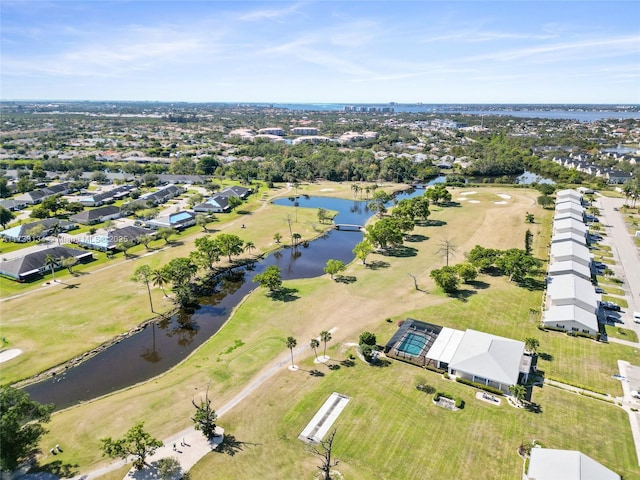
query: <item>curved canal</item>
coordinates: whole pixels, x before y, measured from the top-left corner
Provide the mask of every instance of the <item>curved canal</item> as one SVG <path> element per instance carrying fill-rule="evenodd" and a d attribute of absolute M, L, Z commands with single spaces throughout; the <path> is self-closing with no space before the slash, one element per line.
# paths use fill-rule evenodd
<path fill-rule="evenodd" d="M 323 274 L 328 259 L 337 259 L 349 264 L 354 258 L 352 250 L 362 239 L 362 232 L 332 230 L 304 246 L 300 246 L 296 249 L 284 248 L 272 253 L 258 262 L 249 270 L 243 268 L 235 270 L 233 275 L 225 276 L 218 283 L 214 294 L 200 299 L 201 307 L 192 314 L 178 313 L 167 319 L 159 319 L 138 333 L 126 338 L 65 372 L 25 387 L 32 399 L 42 403 L 54 403 L 57 409 L 65 408 L 127 387 L 149 379 L 166 371 L 180 362 L 218 331 L 227 320 L 236 305 L 258 285 L 251 279 L 271 265 L 279 266 L 284 280 L 315 277 Z M 366 207 L 367 202 L 323 197 L 310 197 L 300 196 L 298 200 L 300 208 L 322 208 L 339 212 L 334 223 L 364 225 L 372 214 Z M 422 194 L 425 190 L 420 189 L 396 195 L 400 199 Z M 293 199 L 282 198 L 273 202 L 279 205 L 290 205 L 294 208 Z"/>

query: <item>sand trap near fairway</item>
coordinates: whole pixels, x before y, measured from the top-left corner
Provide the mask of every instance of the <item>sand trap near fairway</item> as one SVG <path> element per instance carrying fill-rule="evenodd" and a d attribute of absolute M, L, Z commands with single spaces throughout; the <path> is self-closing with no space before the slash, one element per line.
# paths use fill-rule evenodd
<path fill-rule="evenodd" d="M 469 192 L 463 192 L 459 194 L 461 195 L 474 195 L 478 193 L 475 191 L 471 191 Z"/>
<path fill-rule="evenodd" d="M 468 199 L 465 197 L 459 197 L 461 198 L 457 198 L 456 201 L 460 202 L 461 201 L 465 201 Z"/>
<path fill-rule="evenodd" d="M 2 363 L 12 359 L 18 356 L 22 353 L 22 350 L 18 349 L 8 349 L 10 350 L 0 351 L 0 363 Z"/>
<path fill-rule="evenodd" d="M 497 196 L 499 196 L 501 198 L 506 200 L 511 199 L 511 196 L 507 194 L 497 194 Z"/>
<path fill-rule="evenodd" d="M 508 203 L 505 201 L 495 201 L 494 204 L 499 205 L 505 205 Z"/>
<path fill-rule="evenodd" d="M 480 201 L 476 200 L 469 200 L 469 203 L 475 203 L 473 204 L 477 203 L 480 203 Z"/>

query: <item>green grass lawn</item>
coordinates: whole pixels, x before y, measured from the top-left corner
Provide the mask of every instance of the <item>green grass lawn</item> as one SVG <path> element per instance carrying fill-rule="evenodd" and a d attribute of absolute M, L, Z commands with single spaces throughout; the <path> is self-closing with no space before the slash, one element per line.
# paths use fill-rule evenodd
<path fill-rule="evenodd" d="M 135 422 L 144 420 L 148 431 L 162 439 L 190 425 L 191 401 L 209 385 L 215 408 L 220 408 L 265 368 L 288 356 L 284 340 L 291 334 L 304 346 L 322 330 L 334 329 L 329 354 L 340 361 L 350 352 L 342 347 L 366 329 L 376 334 L 381 345 L 396 331 L 396 321 L 408 317 L 460 329 L 470 328 L 520 340 L 530 336 L 540 339 L 540 368 L 544 374 L 619 395 L 621 386 L 610 378 L 618 359 L 635 360 L 635 349 L 621 345 L 601 343 L 537 329 L 542 290 L 521 288 L 503 277 L 482 276 L 455 298 L 445 296 L 434 286 L 428 271 L 445 263 L 438 251 L 439 242 L 448 237 L 459 246 L 454 263 L 476 244 L 499 249 L 519 245 L 526 229 L 534 229 L 534 251 L 541 259 L 547 254 L 550 214 L 535 205 L 536 192 L 485 187 L 475 196 L 481 204 L 434 210 L 433 219 L 443 221 L 443 226 L 419 226 L 403 256 L 373 254 L 368 269 L 356 262 L 343 273 L 348 282 L 331 281 L 328 276 L 285 282 L 291 293 L 289 301 L 274 301 L 261 290 L 254 291 L 237 307 L 231 320 L 196 352 L 175 368 L 145 383 L 55 414 L 42 445 L 59 443 L 75 447 L 54 458 L 42 457 L 42 463 L 57 461 L 78 465 L 82 473 L 105 462 L 99 452 L 99 437 L 120 436 Z M 298 362 L 304 369 L 293 374 L 284 368 L 219 421 L 242 444 L 234 457 L 213 453 L 193 470 L 197 478 L 243 478 L 311 478 L 316 462 L 295 438 L 333 390 L 352 396 L 353 400 L 337 422 L 336 454 L 346 478 L 516 478 L 523 464 L 514 452 L 520 443 L 535 438 L 553 448 L 579 449 L 621 473 L 638 474 L 626 414 L 612 405 L 545 387 L 534 392 L 534 401 L 542 406 L 542 414 L 533 414 L 504 405 L 498 408 L 474 401 L 472 388 L 444 380 L 440 376 L 398 362 L 384 368 L 371 368 L 361 362 L 334 370 L 323 369 L 324 376 L 311 376 L 311 351 Z M 129 281 L 134 268 L 144 262 L 155 268 L 176 256 L 187 255 L 192 245 L 183 236 L 178 243 L 141 261 L 135 259 L 81 278 L 80 286 L 58 295 L 51 289 L 6 304 L 12 311 L 9 340 L 26 352 L 3 368 L 3 382 L 35 370 L 113 336 L 148 317 L 148 303 L 144 286 Z M 275 230 L 285 233 L 287 208 L 270 205 L 242 218 L 248 229 L 240 229 L 240 222 L 229 223 L 226 232 L 255 235 L 257 249 L 269 248 Z M 468 405 L 461 412 L 448 412 L 432 406 L 427 395 L 414 390 L 417 375 L 447 392 L 461 395 Z M 299 210 L 301 234 L 313 236 L 315 212 Z M 516 197 L 513 205 L 498 208 L 496 193 L 508 191 Z M 524 224 L 525 209 L 534 213 L 539 224 Z M 153 289 L 154 301 L 166 309 L 160 290 Z M 51 331 L 60 332 L 60 342 L 50 342 Z M 415 276 L 420 289 L 416 290 L 408 272 Z M 99 288 L 109 283 L 110 296 Z M 340 186 L 344 195 L 350 194 L 345 185 Z"/>
<path fill-rule="evenodd" d="M 318 460 L 305 451 L 305 444 L 296 438 L 333 391 L 352 397 L 335 423 L 336 433 L 333 454 L 341 462 L 336 468 L 347 478 L 364 479 L 454 478 L 459 479 L 508 479 L 519 478 L 523 462 L 516 452 L 521 442 L 536 439 L 548 447 L 579 450 L 627 477 L 639 474 L 626 413 L 612 405 L 551 388 L 535 389 L 533 397 L 543 412 L 536 414 L 509 406 L 505 401 L 498 407 L 476 400 L 474 389 L 443 379 L 439 375 L 396 361 L 385 367 L 372 367 L 357 359 L 354 366 L 339 365 L 339 370 L 331 370 L 308 361 L 295 373 L 284 369 L 275 379 L 275 387 L 252 396 L 252 409 L 233 411 L 220 422 L 238 443 L 235 455 L 211 453 L 190 471 L 193 480 L 208 479 L 213 471 L 219 479 L 250 478 L 278 479 L 283 478 L 312 479 Z M 465 402 L 465 408 L 453 413 L 432 404 L 433 396 L 417 391 L 415 387 L 418 378 L 439 390 L 460 396 Z M 332 348 L 332 357 L 344 360 L 348 351 L 338 353 Z M 325 376 L 317 377 L 309 375 L 311 369 L 319 369 Z M 602 422 L 588 422 L 585 418 L 607 418 Z"/>
<path fill-rule="evenodd" d="M 602 294 L 602 301 L 607 301 L 612 302 L 617 304 L 621 307 L 624 308 L 628 308 L 628 302 L 623 298 L 618 297 L 604 294 L 603 296 Z"/>
<path fill-rule="evenodd" d="M 638 337 L 635 331 L 621 327 L 607 326 L 606 329 L 607 334 L 611 339 L 611 337 L 629 341 L 634 342 L 638 342 Z"/>

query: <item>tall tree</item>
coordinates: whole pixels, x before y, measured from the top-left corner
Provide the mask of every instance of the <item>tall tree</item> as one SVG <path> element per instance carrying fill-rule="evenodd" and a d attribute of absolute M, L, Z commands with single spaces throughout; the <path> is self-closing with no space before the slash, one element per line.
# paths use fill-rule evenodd
<path fill-rule="evenodd" d="M 160 287 L 163 292 L 164 297 L 168 296 L 166 292 L 165 287 L 169 284 L 171 280 L 169 274 L 167 270 L 163 268 L 155 269 L 151 272 L 150 279 L 154 286 Z"/>
<path fill-rule="evenodd" d="M 209 398 L 209 387 L 208 385 L 204 399 L 201 399 L 199 403 L 197 403 L 192 399 L 192 403 L 196 410 L 196 412 L 192 420 L 194 423 L 194 427 L 197 431 L 201 431 L 206 438 L 212 438 L 215 436 L 217 415 L 211 406 L 211 401 Z"/>
<path fill-rule="evenodd" d="M 0 206 L 0 225 L 1 225 L 3 229 L 5 229 L 7 224 L 15 217 L 13 213 L 9 210 L 6 208 L 2 206 Z"/>
<path fill-rule="evenodd" d="M 312 445 L 309 446 L 309 451 L 321 459 L 321 465 L 317 466 L 322 476 L 322 480 L 331 480 L 331 469 L 337 465 L 340 461 L 332 459 L 332 451 L 334 439 L 336 432 L 335 428 L 327 438 L 319 443 L 319 448 Z"/>
<path fill-rule="evenodd" d="M 282 285 L 282 280 L 280 268 L 275 265 L 271 265 L 265 269 L 263 273 L 256 275 L 253 280 L 259 283 L 261 287 L 267 288 L 271 293 L 278 291 Z"/>
<path fill-rule="evenodd" d="M 373 252 L 373 248 L 372 243 L 365 239 L 354 247 L 353 252 L 358 259 L 361 260 L 363 265 L 366 265 L 366 260 L 369 255 Z"/>
<path fill-rule="evenodd" d="M 327 342 L 331 340 L 332 336 L 330 332 L 328 331 L 322 331 L 320 334 L 320 338 L 323 343 L 324 343 L 324 347 L 323 356 L 326 357 L 326 354 Z"/>
<path fill-rule="evenodd" d="M 220 246 L 214 239 L 212 236 L 207 235 L 195 239 L 194 244 L 197 250 L 190 252 L 190 257 L 196 264 L 209 270 L 214 270 L 214 264 L 220 260 L 221 251 Z"/>
<path fill-rule="evenodd" d="M 536 353 L 537 349 L 539 348 L 540 344 L 539 340 L 533 337 L 527 337 L 525 340 L 525 349 L 530 352 L 532 353 Z"/>
<path fill-rule="evenodd" d="M 146 458 L 154 454 L 157 449 L 163 445 L 162 441 L 155 438 L 144 430 L 144 423 L 140 422 L 127 431 L 124 437 L 120 439 L 113 439 L 109 437 L 101 439 L 103 455 L 113 458 L 121 458 L 126 461 L 130 456 L 134 456 L 134 465 L 137 470 L 141 470 L 145 466 Z"/>
<path fill-rule="evenodd" d="M 241 238 L 236 235 L 232 234 L 226 234 L 222 233 L 214 237 L 214 241 L 216 245 L 217 245 L 221 255 L 227 255 L 230 263 L 232 260 L 232 255 L 240 255 L 243 251 L 243 242 Z"/>
<path fill-rule="evenodd" d="M 341 272 L 346 269 L 345 263 L 340 260 L 333 259 L 329 259 L 324 269 L 324 272 L 330 274 L 331 279 L 334 280 L 334 275 Z"/>
<path fill-rule="evenodd" d="M 14 388 L 8 385 L 3 385 L 0 389 L 0 471 L 12 471 L 23 461 L 27 459 L 37 452 L 38 442 L 47 431 L 43 424 L 49 422 L 51 413 L 55 405 L 43 405 L 30 399 L 28 394 L 23 390 Z"/>
<path fill-rule="evenodd" d="M 50 269 L 52 276 L 52 280 L 55 284 L 56 281 L 55 276 L 55 269 L 59 264 L 59 260 L 50 254 L 47 254 L 45 258 L 44 265 L 45 267 Z"/>
<path fill-rule="evenodd" d="M 523 385 L 515 384 L 517 385 L 513 385 L 509 386 L 509 391 L 513 396 L 516 399 L 517 403 L 521 404 L 524 399 L 526 395 L 526 389 Z"/>
<path fill-rule="evenodd" d="M 153 272 L 152 268 L 148 265 L 142 265 L 135 269 L 132 280 L 136 282 L 141 282 L 145 284 L 148 292 L 148 296 L 150 304 L 151 313 L 155 313 L 153 308 L 152 297 L 150 289 L 150 283 L 152 278 Z"/>
<path fill-rule="evenodd" d="M 445 266 L 440 269 L 435 269 L 430 272 L 431 279 L 432 277 L 437 285 L 441 288 L 448 294 L 452 294 L 458 291 L 459 279 L 456 269 L 453 267 Z"/>
<path fill-rule="evenodd" d="M 446 266 L 450 265 L 449 264 L 449 257 L 455 255 L 456 251 L 457 251 L 457 247 L 454 242 L 448 239 L 444 239 L 439 243 L 439 247 L 437 253 L 446 258 Z"/>
<path fill-rule="evenodd" d="M 286 344 L 288 349 L 290 349 L 291 355 L 291 361 L 293 367 L 294 365 L 293 350 L 297 345 L 297 341 L 294 337 L 290 336 L 286 338 Z"/>
<path fill-rule="evenodd" d="M 317 361 L 317 349 L 320 345 L 320 343 L 317 338 L 313 338 L 310 342 L 310 347 L 314 352 L 314 354 Z"/>
<path fill-rule="evenodd" d="M 531 255 L 532 251 L 533 237 L 533 233 L 528 229 L 525 233 L 525 250 L 526 254 Z"/>
<path fill-rule="evenodd" d="M 177 234 L 177 230 L 175 228 L 169 227 L 162 227 L 157 230 L 156 237 L 164 240 L 166 244 L 170 243 L 170 239 L 173 235 Z"/>
<path fill-rule="evenodd" d="M 67 269 L 70 274 L 73 274 L 73 267 L 78 264 L 78 258 L 71 256 L 70 257 L 66 257 L 61 260 L 61 266 Z"/>
<path fill-rule="evenodd" d="M 496 266 L 502 270 L 504 274 L 509 276 L 509 280 L 520 281 L 524 279 L 529 274 L 534 272 L 538 267 L 540 262 L 523 250 L 513 248 L 502 252 L 496 260 Z"/>

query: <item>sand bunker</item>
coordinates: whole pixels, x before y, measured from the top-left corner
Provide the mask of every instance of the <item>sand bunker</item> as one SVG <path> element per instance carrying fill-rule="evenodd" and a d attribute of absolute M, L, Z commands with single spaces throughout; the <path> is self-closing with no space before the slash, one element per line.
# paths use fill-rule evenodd
<path fill-rule="evenodd" d="M 480 203 L 480 201 L 474 200 L 470 200 L 469 203 Z"/>
<path fill-rule="evenodd" d="M 507 200 L 511 198 L 511 196 L 507 194 L 496 194 L 501 198 Z"/>
<path fill-rule="evenodd" d="M 22 350 L 18 349 L 7 349 L 9 350 L 0 351 L 0 363 L 2 363 L 12 359 L 18 356 L 22 353 Z"/>
<path fill-rule="evenodd" d="M 464 192 L 459 195 L 473 195 L 478 193 L 475 191 L 471 191 L 469 192 Z"/>
<path fill-rule="evenodd" d="M 459 197 L 461 198 L 457 198 L 456 201 L 461 202 L 461 201 L 465 201 L 468 199 L 465 197 Z"/>
<path fill-rule="evenodd" d="M 494 204 L 499 205 L 504 205 L 508 203 L 505 201 L 497 201 L 495 202 L 494 203 Z"/>
<path fill-rule="evenodd" d="M 326 188 L 319 190 L 323 192 L 328 191 L 334 191 L 334 189 L 332 188 Z"/>

